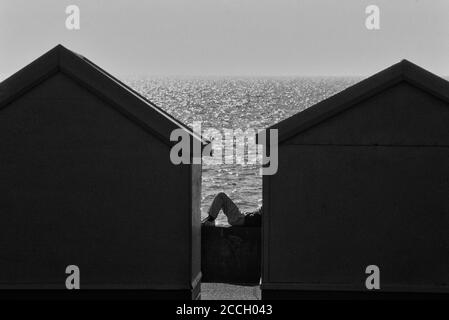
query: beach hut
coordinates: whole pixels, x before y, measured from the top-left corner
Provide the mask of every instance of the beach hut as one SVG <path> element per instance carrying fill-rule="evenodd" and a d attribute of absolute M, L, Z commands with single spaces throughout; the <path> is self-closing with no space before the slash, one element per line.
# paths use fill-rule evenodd
<path fill-rule="evenodd" d="M 66 273 L 66 266 L 74 265 L 79 268 L 81 293 L 84 289 L 139 289 L 146 297 L 169 298 L 198 298 L 201 277 L 200 248 L 200 204 L 201 164 L 174 165 L 170 160 L 171 132 L 176 129 L 185 130 L 193 141 L 205 144 L 189 128 L 87 59 L 59 45 L 42 56 L 0 84 L 0 289 L 66 289 L 66 279 L 76 273 Z"/>
<path fill-rule="evenodd" d="M 449 83 L 404 59 L 387 69 L 271 127 L 279 132 L 279 162 L 277 174 L 263 176 L 263 197 L 264 201 L 262 297 L 266 299 L 324 296 L 352 296 L 374 291 L 381 295 L 398 295 L 416 293 L 449 293 Z M 372 285 L 379 279 L 379 290 Z"/>

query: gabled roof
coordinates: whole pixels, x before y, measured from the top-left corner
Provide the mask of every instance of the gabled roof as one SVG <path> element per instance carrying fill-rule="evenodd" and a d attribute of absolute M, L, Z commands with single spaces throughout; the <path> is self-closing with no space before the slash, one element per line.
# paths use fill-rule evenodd
<path fill-rule="evenodd" d="M 203 146 L 208 142 L 197 135 L 187 126 L 179 121 L 135 91 L 84 57 L 67 49 L 61 45 L 58 45 L 7 79 L 0 83 L 0 110 L 19 97 L 56 73 L 61 72 L 69 77 L 114 107 L 126 117 L 154 135 L 169 146 L 177 143 L 170 141 L 170 135 L 173 130 L 180 128 L 186 131 L 195 139 L 200 140 Z"/>
<path fill-rule="evenodd" d="M 279 144 L 322 122 L 338 114 L 347 110 L 361 102 L 399 83 L 404 81 L 432 95 L 449 103 L 449 82 L 406 60 L 402 61 L 338 93 L 272 126 L 267 129 L 278 129 Z"/>

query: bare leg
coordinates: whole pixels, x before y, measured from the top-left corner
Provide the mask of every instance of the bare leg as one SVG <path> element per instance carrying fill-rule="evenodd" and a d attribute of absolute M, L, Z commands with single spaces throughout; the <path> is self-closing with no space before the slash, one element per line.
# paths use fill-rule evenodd
<path fill-rule="evenodd" d="M 224 193 L 220 192 L 214 199 L 210 207 L 208 212 L 209 216 L 214 220 L 217 216 L 221 209 L 227 217 L 228 221 L 230 225 L 243 225 L 245 220 L 245 215 L 242 214 L 239 209 L 231 199 Z"/>

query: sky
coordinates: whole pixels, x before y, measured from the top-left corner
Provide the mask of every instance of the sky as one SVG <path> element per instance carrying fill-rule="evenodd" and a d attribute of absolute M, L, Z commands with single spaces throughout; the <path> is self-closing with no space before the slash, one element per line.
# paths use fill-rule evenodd
<path fill-rule="evenodd" d="M 5 79 L 59 43 L 79 53 L 117 77 L 134 75 L 153 76 L 367 76 L 383 69 L 403 59 L 407 59 L 441 76 L 449 76 L 449 0 L 240 0 L 13 0 L 0 0 L 0 80 Z M 369 30 L 365 27 L 366 7 L 374 4 L 380 8 L 380 30 Z M 80 9 L 80 30 L 68 30 L 64 24 L 67 17 L 65 10 L 68 5 L 77 5 Z"/>

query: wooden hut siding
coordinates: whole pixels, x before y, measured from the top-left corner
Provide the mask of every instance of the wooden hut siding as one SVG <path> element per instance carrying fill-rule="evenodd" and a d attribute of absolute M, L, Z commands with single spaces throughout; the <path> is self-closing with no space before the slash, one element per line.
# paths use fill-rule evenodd
<path fill-rule="evenodd" d="M 173 165 L 170 160 L 169 131 L 174 128 L 189 129 L 170 117 L 86 60 L 59 46 L 48 53 L 0 85 L 0 192 L 1 198 L 0 221 L 0 288 L 65 288 L 65 266 L 75 264 L 81 269 L 81 289 L 151 289 L 160 296 L 167 292 L 175 293 L 177 297 L 192 297 L 197 296 L 200 277 L 200 219 L 199 204 L 201 176 L 201 165 Z"/>
<path fill-rule="evenodd" d="M 356 108 L 352 108 L 327 120 L 288 140 L 285 144 L 292 144 L 357 145 L 393 145 L 414 146 L 418 145 L 443 146 L 449 145 L 449 137 L 446 133 L 449 119 L 449 109 L 446 102 L 421 90 L 410 84 L 402 82 L 358 104 Z M 430 104 L 432 108 L 422 107 Z"/>
<path fill-rule="evenodd" d="M 379 266 L 381 271 L 381 292 L 398 293 L 425 292 L 429 293 L 449 292 L 449 187 L 449 83 L 408 62 L 404 61 L 348 89 L 273 127 L 279 129 L 279 170 L 274 176 L 263 176 L 263 192 L 265 213 L 263 224 L 263 298 L 300 297 L 314 292 L 343 293 L 365 291 L 366 267 L 373 264 Z"/>

